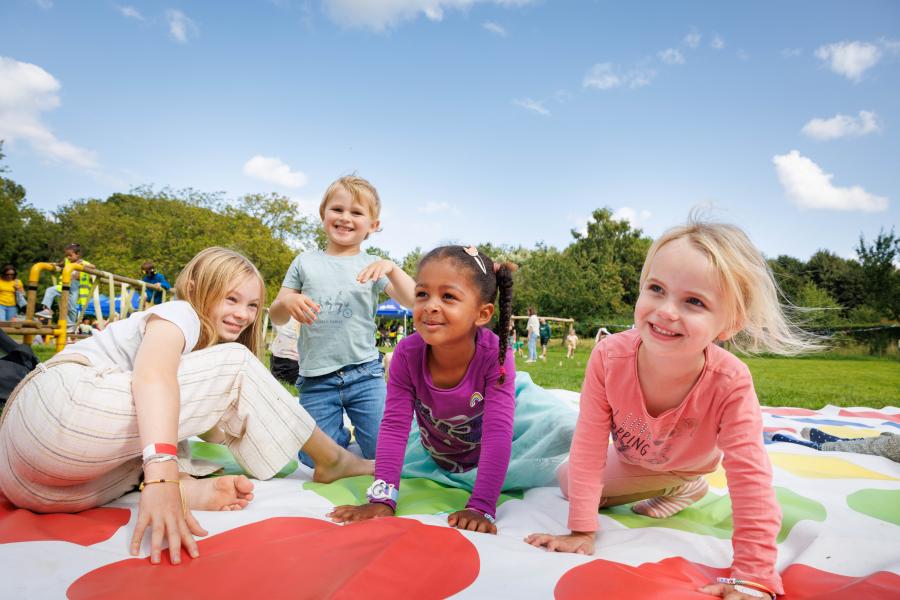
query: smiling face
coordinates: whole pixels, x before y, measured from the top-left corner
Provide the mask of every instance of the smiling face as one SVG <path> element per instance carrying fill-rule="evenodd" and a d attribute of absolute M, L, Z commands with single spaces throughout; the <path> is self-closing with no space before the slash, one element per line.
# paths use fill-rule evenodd
<path fill-rule="evenodd" d="M 260 281 L 254 276 L 244 276 L 236 281 L 235 285 L 229 290 L 213 310 L 211 316 L 220 342 L 234 342 L 246 328 L 253 324 L 260 309 L 261 301 Z"/>
<path fill-rule="evenodd" d="M 426 343 L 433 346 L 451 344 L 472 337 L 476 328 L 489 322 L 494 310 L 494 304 L 482 302 L 478 288 L 470 281 L 469 277 L 456 266 L 453 259 L 432 259 L 421 266 L 416 277 L 415 300 L 413 308 L 413 319 L 416 329 Z"/>
<path fill-rule="evenodd" d="M 635 308 L 634 319 L 646 352 L 658 356 L 686 359 L 695 358 L 711 341 L 728 338 L 729 309 L 720 288 L 718 279 L 708 257 L 686 239 L 680 238 L 666 244 L 660 248 L 652 260 Z"/>
<path fill-rule="evenodd" d="M 330 254 L 350 250 L 358 251 L 361 244 L 369 234 L 374 232 L 378 229 L 379 221 L 373 218 L 369 207 L 362 200 L 354 200 L 352 194 L 343 187 L 338 187 L 325 205 L 323 212 L 323 224 L 328 240 L 328 247 L 325 251 Z"/>

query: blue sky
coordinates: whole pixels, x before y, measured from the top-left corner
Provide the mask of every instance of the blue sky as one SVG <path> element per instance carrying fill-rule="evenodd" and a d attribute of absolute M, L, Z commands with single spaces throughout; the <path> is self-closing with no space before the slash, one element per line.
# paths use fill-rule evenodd
<path fill-rule="evenodd" d="M 295 199 L 299 210 L 312 214 L 330 180 L 355 171 L 377 185 L 383 199 L 382 232 L 371 239 L 398 258 L 417 245 L 427 248 L 445 241 L 566 245 L 594 208 L 607 206 L 652 236 L 684 220 L 692 206 L 709 204 L 715 217 L 742 225 L 766 255 L 790 254 L 805 260 L 820 247 L 850 257 L 861 232 L 869 239 L 900 221 L 900 3 L 888 1 L 620 2 L 497 0 L 279 0 L 248 2 L 4 0 L 0 5 L 0 129 L 11 177 L 26 187 L 32 204 L 49 211 L 73 199 L 105 196 L 142 184 L 227 193 L 277 192 Z"/>

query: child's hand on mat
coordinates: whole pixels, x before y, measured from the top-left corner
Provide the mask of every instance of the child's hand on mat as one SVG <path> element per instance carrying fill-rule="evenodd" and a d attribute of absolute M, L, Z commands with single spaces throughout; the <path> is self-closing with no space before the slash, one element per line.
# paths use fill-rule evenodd
<path fill-rule="evenodd" d="M 537 547 L 542 547 L 549 551 L 574 553 L 588 555 L 592 555 L 594 551 L 595 536 L 595 532 L 576 532 L 574 531 L 570 534 L 562 535 L 540 534 L 531 534 L 524 539 L 525 542 Z"/>
<path fill-rule="evenodd" d="M 150 563 L 160 564 L 163 539 L 167 540 L 171 564 L 178 564 L 182 561 L 180 556 L 182 544 L 193 559 L 199 556 L 198 547 L 193 535 L 204 536 L 208 533 L 201 527 L 189 510 L 184 509 L 179 486 L 173 483 L 159 483 L 146 486 L 141 493 L 136 526 L 131 543 L 130 553 L 134 556 L 138 554 L 145 531 L 149 528 L 151 533 L 151 548 Z"/>
<path fill-rule="evenodd" d="M 302 293 L 288 295 L 284 300 L 284 304 L 293 318 L 297 321 L 303 324 L 310 325 L 317 319 L 317 316 L 321 309 L 320 305 L 315 302 L 308 296 Z"/>
<path fill-rule="evenodd" d="M 362 505 L 345 505 L 336 507 L 332 512 L 326 515 L 335 523 L 342 523 L 360 521 L 381 517 L 394 516 L 394 511 L 388 504 L 373 502 Z"/>
<path fill-rule="evenodd" d="M 482 513 L 473 509 L 466 509 L 452 513 L 448 517 L 448 524 L 452 527 L 460 529 L 483 533 L 497 534 L 497 527 Z"/>
<path fill-rule="evenodd" d="M 723 598 L 725 600 L 759 600 L 760 597 L 769 600 L 769 595 L 763 592 L 757 592 L 761 595 L 751 595 L 735 590 L 735 586 L 721 583 L 717 583 L 707 585 L 699 589 L 700 592 Z"/>
<path fill-rule="evenodd" d="M 391 261 L 386 259 L 382 259 L 367 265 L 358 275 L 356 280 L 360 283 L 365 283 L 371 280 L 377 280 L 384 276 L 388 275 L 397 265 Z"/>

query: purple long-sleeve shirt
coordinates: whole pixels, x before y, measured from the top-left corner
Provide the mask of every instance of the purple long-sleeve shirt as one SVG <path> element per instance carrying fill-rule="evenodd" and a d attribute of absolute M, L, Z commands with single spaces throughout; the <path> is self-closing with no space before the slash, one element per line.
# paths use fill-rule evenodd
<path fill-rule="evenodd" d="M 476 332 L 475 353 L 464 376 L 455 387 L 447 389 L 434 386 L 427 364 L 427 345 L 417 332 L 399 342 L 391 363 L 384 414 L 377 443 L 375 477 L 399 487 L 404 456 L 413 414 L 417 421 L 423 446 L 440 467 L 451 472 L 464 472 L 478 467 L 475 484 L 467 507 L 495 516 L 497 502 L 510 460 L 515 406 L 515 377 L 513 351 L 508 348 L 504 364 L 506 375 L 503 385 L 498 383 L 500 372 L 498 363 L 499 339 L 492 331 L 480 327 Z"/>

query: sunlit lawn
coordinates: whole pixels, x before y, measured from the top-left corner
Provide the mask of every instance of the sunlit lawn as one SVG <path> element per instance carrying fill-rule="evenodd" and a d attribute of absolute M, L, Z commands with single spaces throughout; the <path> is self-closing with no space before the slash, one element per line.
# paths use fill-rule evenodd
<path fill-rule="evenodd" d="M 743 359 L 750 367 L 760 402 L 764 405 L 798 407 L 816 409 L 828 404 L 840 406 L 861 406 L 877 408 L 900 405 L 900 361 L 895 355 L 887 358 L 841 353 L 831 353 L 808 358 L 755 358 Z M 580 391 L 586 365 L 593 343 L 581 342 L 573 359 L 567 359 L 561 340 L 551 340 L 546 361 L 540 360 L 536 363 L 526 364 L 524 355 L 516 358 L 517 370 L 528 372 L 536 383 L 544 387 Z M 34 346 L 40 360 L 45 360 L 54 354 L 53 346 Z M 292 393 L 297 394 L 293 386 L 285 385 Z"/>

